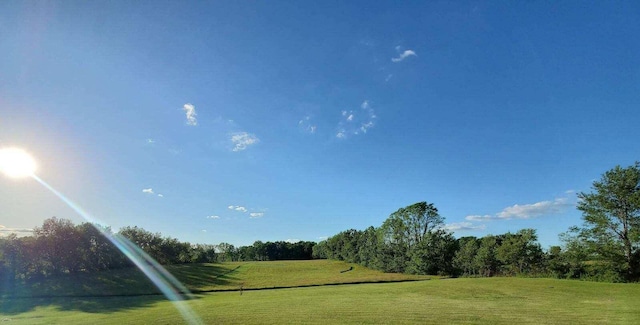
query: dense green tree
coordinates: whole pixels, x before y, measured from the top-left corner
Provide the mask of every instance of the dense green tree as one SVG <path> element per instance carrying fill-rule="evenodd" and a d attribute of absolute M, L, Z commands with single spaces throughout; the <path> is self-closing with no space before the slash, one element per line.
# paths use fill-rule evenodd
<path fill-rule="evenodd" d="M 479 247 L 479 240 L 475 237 L 463 237 L 458 240 L 458 244 L 459 248 L 455 255 L 453 262 L 454 266 L 464 275 L 476 275 L 475 258 L 477 254 Z"/>
<path fill-rule="evenodd" d="M 314 246 L 313 245 L 312 256 L 315 259 L 326 259 L 328 258 L 327 251 L 327 244 L 326 240 L 325 240 L 318 243 Z"/>
<path fill-rule="evenodd" d="M 122 228 L 119 232 L 120 235 L 126 238 L 136 245 L 161 265 L 187 263 L 191 261 L 192 247 L 190 243 L 181 242 L 177 239 L 169 237 L 164 237 L 159 233 L 153 233 L 144 229 L 135 226 Z"/>
<path fill-rule="evenodd" d="M 453 262 L 455 254 L 458 249 L 458 244 L 452 234 L 444 230 L 440 229 L 439 230 L 431 231 L 426 234 L 419 243 L 411 248 L 409 252 L 410 259 L 407 268 L 408 273 L 423 274 L 434 274 L 445 275 L 454 273 Z"/>
<path fill-rule="evenodd" d="M 523 229 L 514 234 L 508 233 L 502 236 L 502 240 L 500 245 L 496 250 L 496 257 L 503 265 L 507 273 L 512 274 L 532 273 L 536 267 L 538 272 L 542 265 L 543 259 L 543 252 L 540 246 L 537 242 L 537 237 L 535 229 Z"/>
<path fill-rule="evenodd" d="M 547 253 L 547 264 L 546 264 L 548 272 L 555 277 L 560 278 L 564 278 L 568 277 L 568 269 L 567 264 L 565 261 L 565 257 L 562 250 L 562 246 L 551 246 Z"/>
<path fill-rule="evenodd" d="M 418 260 L 431 256 L 425 250 L 429 243 L 421 244 L 423 240 L 431 235 L 433 231 L 443 226 L 444 222 L 444 218 L 440 216 L 436 207 L 432 204 L 424 202 L 419 202 L 399 209 L 390 215 L 384 222 L 379 230 L 378 261 L 381 270 L 392 272 L 403 272 L 407 271 L 409 266 L 411 271 L 421 273 L 425 268 L 416 266 Z M 413 258 L 417 262 L 410 262 Z"/>
<path fill-rule="evenodd" d="M 25 246 L 19 238 L 15 234 L 11 234 L 6 238 L 0 238 L 0 283 L 4 283 L 11 284 L 16 277 L 24 272 L 24 266 L 23 262 L 28 258 L 25 253 Z"/>
<path fill-rule="evenodd" d="M 70 220 L 53 217 L 45 220 L 42 226 L 34 229 L 36 241 L 36 249 L 41 258 L 41 269 L 47 274 L 51 273 L 56 274 L 68 272 L 76 272 L 82 269 L 82 257 L 79 251 L 81 240 L 80 232 L 78 230 Z"/>
<path fill-rule="evenodd" d="M 82 262 L 82 270 L 89 271 L 105 270 L 105 269 L 122 267 L 129 264 L 129 262 L 124 255 L 113 244 L 110 240 L 112 233 L 111 228 L 89 223 L 83 223 L 75 227 L 79 234 L 78 257 Z"/>
<path fill-rule="evenodd" d="M 444 218 L 440 216 L 437 209 L 433 204 L 424 202 L 419 202 L 412 205 L 402 208 L 391 214 L 387 220 L 383 223 L 382 228 L 386 241 L 401 244 L 409 248 L 417 244 L 429 233 L 444 224 Z"/>
<path fill-rule="evenodd" d="M 583 192 L 578 194 L 579 201 L 577 207 L 582 212 L 584 223 L 581 236 L 587 241 L 593 251 L 598 253 L 600 259 L 616 265 L 624 273 L 624 277 L 628 280 L 637 280 L 640 275 L 640 251 L 640 163 L 636 162 L 634 165 L 624 168 L 618 166 L 608 171 L 598 180 L 593 182 L 591 194 Z"/>
<path fill-rule="evenodd" d="M 365 230 L 361 232 L 359 237 L 357 254 L 359 263 L 365 266 L 373 268 L 379 268 L 379 259 L 378 255 L 379 243 L 379 233 L 376 228 L 370 226 Z"/>
<path fill-rule="evenodd" d="M 227 243 L 223 242 L 217 245 L 216 244 L 216 249 L 219 263 L 220 262 L 231 261 L 233 261 L 237 260 L 237 251 L 234 245 Z"/>
<path fill-rule="evenodd" d="M 480 245 L 478 249 L 477 253 L 474 259 L 474 263 L 477 273 L 483 276 L 493 276 L 498 272 L 500 264 L 497 258 L 496 253 L 497 248 L 500 246 L 500 237 L 489 235 L 484 237 L 480 241 Z"/>
<path fill-rule="evenodd" d="M 133 243 L 161 264 L 166 264 L 162 253 L 161 252 L 161 246 L 163 239 L 160 233 L 153 233 L 137 226 L 132 227 L 128 226 L 121 229 L 118 233 Z"/>
<path fill-rule="evenodd" d="M 214 245 L 202 244 L 195 244 L 191 246 L 191 254 L 190 263 L 210 263 L 216 261 L 216 254 Z"/>

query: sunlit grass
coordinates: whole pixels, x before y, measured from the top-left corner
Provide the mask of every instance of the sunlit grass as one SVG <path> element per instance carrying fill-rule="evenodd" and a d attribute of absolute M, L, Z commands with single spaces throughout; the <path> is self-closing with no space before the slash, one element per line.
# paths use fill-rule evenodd
<path fill-rule="evenodd" d="M 503 278 L 480 278 L 476 279 L 452 279 L 412 282 L 313 287 L 272 290 L 222 292 L 203 294 L 188 302 L 206 323 L 263 324 L 302 323 L 328 324 L 339 323 L 414 323 L 437 324 L 457 323 L 480 324 L 640 324 L 640 311 L 637 307 L 637 302 L 640 297 L 640 285 L 600 283 L 547 279 Z M 138 323 L 171 324 L 181 323 L 181 318 L 167 300 L 144 297 L 66 299 L 64 305 L 43 301 L 41 306 L 26 312 L 2 316 L 11 320 L 11 324 L 86 324 Z M 85 309 L 72 306 L 84 304 Z"/>
<path fill-rule="evenodd" d="M 166 268 L 192 292 L 271 288 L 275 288 L 348 283 L 416 280 L 434 278 L 429 276 L 418 276 L 380 272 L 356 265 L 338 261 L 315 260 L 309 261 L 237 262 L 214 264 L 191 264 L 166 266 Z M 4 292 L 5 295 L 25 297 L 136 295 L 160 294 L 160 291 L 136 267 L 91 273 L 70 274 L 39 280 L 34 280 L 16 284 L 11 292 Z M 341 272 L 352 267 L 351 271 Z"/>
<path fill-rule="evenodd" d="M 213 285 L 189 286 L 193 291 L 236 289 L 277 288 L 316 285 L 351 283 L 370 282 L 403 281 L 410 280 L 423 280 L 433 278 L 433 276 L 421 276 L 392 273 L 385 273 L 373 270 L 357 265 L 338 261 L 320 260 L 313 261 L 288 261 L 223 263 L 227 267 L 234 266 L 234 270 L 220 278 L 221 282 Z"/>

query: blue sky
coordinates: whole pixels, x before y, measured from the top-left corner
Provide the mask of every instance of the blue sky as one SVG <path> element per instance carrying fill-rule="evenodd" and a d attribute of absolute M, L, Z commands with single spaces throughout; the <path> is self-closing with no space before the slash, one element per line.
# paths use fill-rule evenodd
<path fill-rule="evenodd" d="M 37 175 L 114 229 L 132 224 L 189 242 L 246 245 L 256 240 L 318 240 L 346 229 L 379 226 L 394 210 L 419 201 L 434 203 L 457 236 L 496 234 L 527 228 L 536 228 L 543 246 L 558 244 L 558 234 L 581 222 L 575 192 L 589 191 L 591 182 L 616 165 L 628 166 L 638 159 L 640 82 L 640 6 L 635 2 L 598 3 L 410 2 L 245 2 L 235 1 L 182 4 L 178 2 L 39 2 L 3 1 L 0 10 L 0 147 L 23 147 L 38 159 Z M 83 220 L 35 181 L 0 178 L 0 234 L 34 228 L 50 216 Z"/>

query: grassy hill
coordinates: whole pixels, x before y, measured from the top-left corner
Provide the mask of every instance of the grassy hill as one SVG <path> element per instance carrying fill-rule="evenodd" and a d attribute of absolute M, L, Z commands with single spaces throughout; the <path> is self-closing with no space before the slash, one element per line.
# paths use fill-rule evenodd
<path fill-rule="evenodd" d="M 166 268 L 192 292 L 202 292 L 261 289 L 352 283 L 401 281 L 430 279 L 435 277 L 386 273 L 339 261 L 321 260 L 307 261 L 234 262 L 217 264 L 191 264 L 166 266 Z M 159 290 L 137 268 L 127 268 L 86 274 L 82 273 L 48 278 L 41 281 L 31 281 L 24 283 L 17 283 L 11 292 L 4 292 L 4 296 L 17 297 L 104 296 L 160 294 Z"/>
<path fill-rule="evenodd" d="M 547 279 L 505 278 L 467 278 L 409 282 L 352 284 L 333 286 L 300 287 L 276 290 L 222 291 L 197 294 L 195 298 L 186 302 L 205 324 L 219 323 L 254 324 L 310 323 L 401 323 L 536 324 L 640 324 L 640 309 L 636 308 L 640 297 L 640 285 L 601 283 Z M 416 279 L 420 277 L 381 273 L 357 266 L 352 271 L 341 273 L 352 265 L 333 261 L 299 261 L 295 262 L 262 262 L 175 266 L 170 269 L 192 290 L 235 290 L 241 285 L 245 288 L 264 288 L 356 282 L 369 282 Z M 5 298 L 0 301 L 0 320 L 10 320 L 12 324 L 84 324 L 141 323 L 170 324 L 183 323 L 182 318 L 170 302 L 159 295 L 143 296 L 123 296 L 44 298 Z M 116 272 L 101 274 L 83 285 L 101 284 L 128 279 L 124 269 Z M 130 278 L 128 283 L 101 288 L 111 288 L 109 292 L 132 292 L 146 288 Z M 65 292 L 70 293 L 82 287 L 78 284 Z M 56 279 L 58 284 L 63 284 L 72 279 Z"/>

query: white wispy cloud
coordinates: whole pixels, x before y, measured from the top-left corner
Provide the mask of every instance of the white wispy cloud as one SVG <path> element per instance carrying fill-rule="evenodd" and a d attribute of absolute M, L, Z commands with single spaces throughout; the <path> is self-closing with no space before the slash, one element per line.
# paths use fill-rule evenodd
<path fill-rule="evenodd" d="M 12 234 L 16 234 L 18 237 L 22 237 L 32 235 L 33 229 L 27 228 L 17 228 L 7 227 L 3 225 L 0 225 L 0 237 L 4 237 L 8 236 Z"/>
<path fill-rule="evenodd" d="M 465 231 L 482 230 L 486 228 L 486 226 L 484 225 L 475 225 L 470 222 L 456 222 L 458 223 L 453 223 L 447 224 L 443 226 L 443 229 L 450 231 Z"/>
<path fill-rule="evenodd" d="M 148 189 L 143 189 L 142 192 L 145 193 L 150 194 L 154 194 L 154 192 L 152 188 L 146 188 Z"/>
<path fill-rule="evenodd" d="M 232 134 L 230 139 L 234 146 L 235 147 L 231 150 L 235 152 L 245 150 L 249 146 L 253 145 L 259 142 L 259 139 L 255 135 L 244 132 L 240 132 Z"/>
<path fill-rule="evenodd" d="M 398 62 L 402 61 L 408 57 L 413 56 L 417 56 L 417 54 L 412 50 L 405 50 L 404 52 L 400 53 L 398 57 L 395 58 L 391 58 L 391 61 L 394 62 Z"/>
<path fill-rule="evenodd" d="M 369 100 L 364 100 L 360 105 L 360 110 L 341 110 L 341 119 L 338 125 L 338 130 L 335 136 L 340 139 L 344 139 L 351 135 L 365 134 L 370 128 L 374 127 L 377 116 Z"/>
<path fill-rule="evenodd" d="M 241 206 L 235 206 L 232 205 L 228 206 L 228 209 L 245 213 L 248 211 L 245 207 Z"/>
<path fill-rule="evenodd" d="M 298 239 L 286 239 L 285 242 L 293 244 L 294 243 L 300 242 L 302 240 Z"/>
<path fill-rule="evenodd" d="M 156 141 L 153 139 L 149 138 L 146 140 L 147 144 L 154 144 Z"/>
<path fill-rule="evenodd" d="M 310 116 L 305 116 L 304 118 L 299 121 L 298 126 L 304 131 L 313 134 L 316 132 L 317 126 L 312 123 L 311 118 Z"/>
<path fill-rule="evenodd" d="M 575 205 L 566 198 L 557 198 L 550 201 L 542 201 L 530 204 L 517 204 L 505 208 L 494 215 L 470 215 L 464 218 L 469 221 L 507 220 L 514 219 L 528 219 L 548 215 L 554 215 L 559 214 L 567 210 L 570 207 Z"/>
<path fill-rule="evenodd" d="M 164 197 L 164 195 L 162 194 L 157 194 L 158 197 Z"/>
<path fill-rule="evenodd" d="M 373 127 L 374 125 L 373 121 L 370 121 L 361 125 L 360 130 L 364 133 L 366 133 L 368 129 Z"/>
<path fill-rule="evenodd" d="M 496 217 L 489 215 L 470 215 L 465 217 L 465 219 L 469 221 L 485 221 L 494 219 Z"/>
<path fill-rule="evenodd" d="M 220 219 L 220 216 L 216 215 L 210 215 L 212 216 L 208 216 L 205 218 L 210 219 Z"/>
<path fill-rule="evenodd" d="M 197 115 L 195 108 L 196 107 L 192 104 L 188 103 L 183 105 L 183 111 L 185 111 L 187 121 L 187 125 L 194 126 L 198 125 L 197 124 L 196 114 Z"/>
<path fill-rule="evenodd" d="M 519 219 L 527 219 L 540 216 L 552 214 L 557 214 L 562 212 L 571 206 L 571 205 L 566 198 L 558 198 L 552 201 L 543 201 L 531 204 L 518 205 L 518 204 L 505 208 L 504 210 L 497 214 L 498 218 L 503 219 L 510 219 L 514 218 Z"/>
<path fill-rule="evenodd" d="M 329 237 L 325 236 L 321 236 L 317 238 L 320 240 L 325 240 Z"/>
<path fill-rule="evenodd" d="M 260 212 L 253 212 L 249 214 L 251 218 L 259 218 L 264 216 L 264 213 Z"/>

